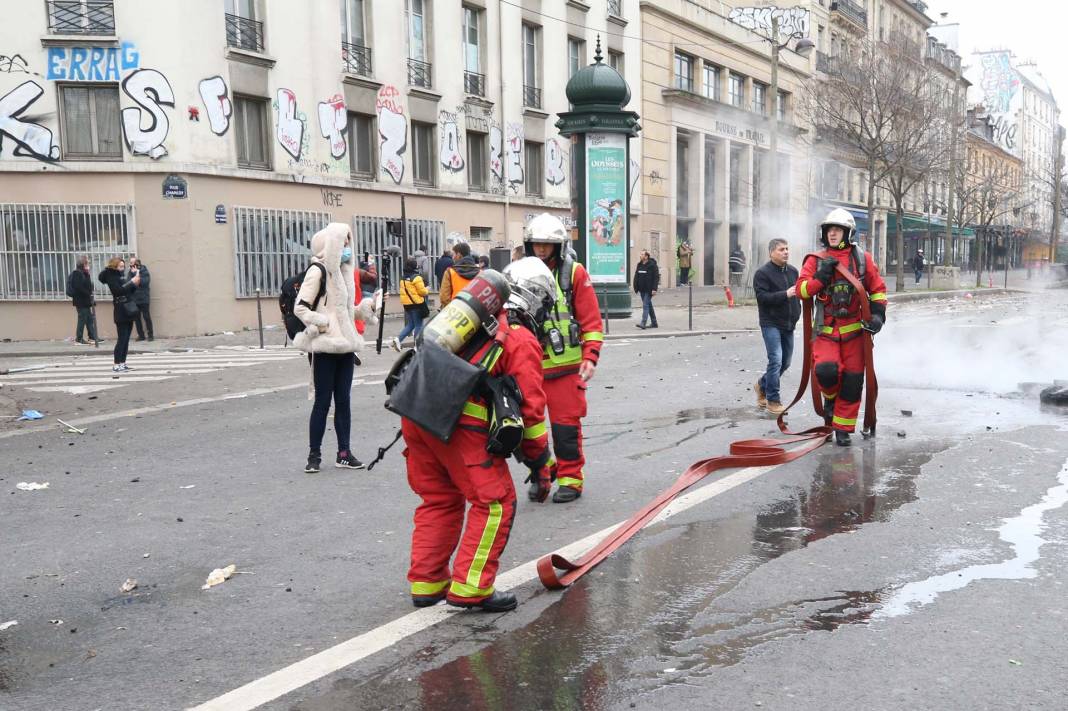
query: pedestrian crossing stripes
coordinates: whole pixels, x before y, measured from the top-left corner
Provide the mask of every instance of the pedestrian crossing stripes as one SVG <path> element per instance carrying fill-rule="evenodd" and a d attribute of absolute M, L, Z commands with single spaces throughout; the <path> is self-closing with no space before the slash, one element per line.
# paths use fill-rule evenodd
<path fill-rule="evenodd" d="M 118 374 L 112 371 L 113 362 L 110 355 L 89 355 L 43 363 L 29 364 L 27 368 L 44 367 L 0 376 L 0 384 L 6 387 L 18 387 L 35 392 L 64 392 L 72 394 L 85 394 L 122 387 L 130 384 L 163 381 L 183 376 L 212 373 L 222 369 L 260 365 L 303 357 L 303 353 L 295 350 L 218 349 L 129 355 L 127 361 L 130 371 Z"/>

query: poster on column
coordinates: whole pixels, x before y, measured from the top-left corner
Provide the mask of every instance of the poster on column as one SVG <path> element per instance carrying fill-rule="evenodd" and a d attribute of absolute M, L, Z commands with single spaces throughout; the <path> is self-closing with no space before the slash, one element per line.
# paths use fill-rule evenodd
<path fill-rule="evenodd" d="M 587 268 L 594 283 L 626 283 L 627 245 L 626 241 L 627 197 L 627 170 L 626 137 L 620 134 L 588 133 L 586 139 L 586 226 Z"/>

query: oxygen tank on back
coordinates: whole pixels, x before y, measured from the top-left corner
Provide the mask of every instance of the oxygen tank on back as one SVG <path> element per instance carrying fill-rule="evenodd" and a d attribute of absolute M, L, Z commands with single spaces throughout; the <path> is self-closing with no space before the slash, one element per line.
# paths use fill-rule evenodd
<path fill-rule="evenodd" d="M 491 336 L 495 335 L 498 325 L 497 316 L 510 295 L 510 288 L 504 276 L 498 271 L 486 269 L 473 278 L 455 297 L 426 323 L 419 338 L 419 343 L 432 342 L 453 353 L 459 353 L 482 328 Z"/>

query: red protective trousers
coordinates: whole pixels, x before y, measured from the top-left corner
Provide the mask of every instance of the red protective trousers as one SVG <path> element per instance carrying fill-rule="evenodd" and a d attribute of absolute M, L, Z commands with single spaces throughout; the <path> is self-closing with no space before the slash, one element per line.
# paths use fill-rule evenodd
<path fill-rule="evenodd" d="M 583 469 L 585 460 L 583 452 L 581 418 L 587 415 L 586 384 L 576 372 L 556 377 L 551 372 L 546 374 L 543 388 L 547 399 L 547 410 L 552 432 L 552 445 L 557 467 L 557 483 L 561 486 L 568 486 L 581 491 L 583 486 Z"/>
<path fill-rule="evenodd" d="M 415 512 L 409 579 L 413 596 L 436 596 L 447 590 L 448 599 L 458 602 L 476 602 L 492 595 L 501 554 L 507 542 L 515 514 L 516 494 L 505 458 L 490 456 L 485 449 L 487 438 L 484 432 L 458 427 L 446 444 L 406 418 L 402 418 L 402 433 L 407 446 L 405 453 L 409 485 L 422 500 Z M 449 562 L 456 551 L 451 572 Z"/>
<path fill-rule="evenodd" d="M 834 429 L 854 433 L 860 408 L 865 368 L 863 339 L 858 334 L 843 343 L 821 335 L 816 338 L 812 345 L 813 361 L 813 372 L 822 393 L 828 404 L 833 403 L 832 425 Z M 830 368 L 831 363 L 836 367 Z"/>

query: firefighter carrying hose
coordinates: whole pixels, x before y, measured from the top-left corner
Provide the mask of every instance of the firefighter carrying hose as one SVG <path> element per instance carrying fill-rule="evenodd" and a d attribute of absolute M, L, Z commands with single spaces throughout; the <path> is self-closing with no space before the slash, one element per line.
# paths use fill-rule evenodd
<path fill-rule="evenodd" d="M 449 605 L 498 613 L 516 608 L 515 594 L 494 589 L 494 581 L 516 512 L 516 494 L 506 459 L 513 451 L 531 469 L 531 479 L 550 482 L 548 440 L 544 416 L 545 398 L 542 388 L 541 349 L 537 334 L 556 297 L 552 274 L 539 260 L 528 258 L 509 264 L 503 275 L 488 269 L 478 276 L 423 329 L 419 351 L 406 368 L 413 373 L 424 367 L 423 376 L 401 375 L 386 406 L 401 414 L 409 485 L 422 500 L 415 511 L 409 579 L 413 605 L 423 608 L 445 599 Z M 437 435 L 432 423 L 440 419 L 448 397 L 453 397 L 451 424 Z M 484 372 L 466 388 L 461 384 L 474 365 Z M 405 385 L 415 384 L 412 397 L 405 397 Z M 431 372 L 435 359 L 445 371 Z M 500 435 L 507 426 L 512 434 Z"/>
<path fill-rule="evenodd" d="M 855 430 L 864 383 L 865 361 L 862 329 L 877 334 L 886 320 L 886 286 L 871 256 L 860 248 L 855 241 L 855 221 L 848 211 L 838 208 L 831 211 L 821 224 L 821 240 L 825 249 L 805 257 L 797 284 L 797 293 L 803 299 L 814 299 L 813 374 L 822 392 L 825 423 L 833 428 L 837 445 L 848 446 L 851 442 L 850 434 Z M 865 288 L 870 303 L 871 321 L 865 324 L 861 319 L 861 302 L 852 285 L 835 271 L 839 265 L 850 271 Z"/>
<path fill-rule="evenodd" d="M 598 301 L 588 271 L 571 257 L 567 249 L 568 234 L 560 218 L 544 213 L 531 220 L 525 230 L 524 243 L 526 254 L 540 258 L 555 276 L 557 301 L 542 327 L 544 382 L 555 460 L 553 471 L 558 487 L 551 500 L 556 503 L 570 503 L 582 495 L 584 477 L 581 420 L 587 413 L 586 391 L 588 382 L 594 376 L 603 340 L 602 325 Z M 527 495 L 532 501 L 544 501 L 544 482 L 534 479 Z"/>

